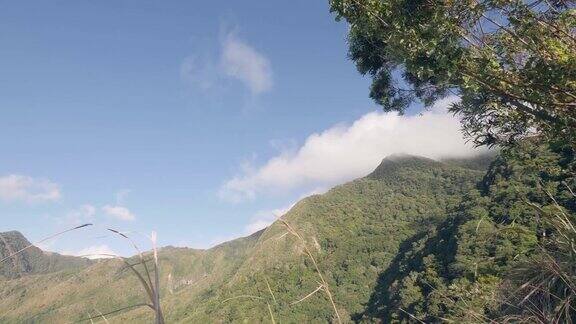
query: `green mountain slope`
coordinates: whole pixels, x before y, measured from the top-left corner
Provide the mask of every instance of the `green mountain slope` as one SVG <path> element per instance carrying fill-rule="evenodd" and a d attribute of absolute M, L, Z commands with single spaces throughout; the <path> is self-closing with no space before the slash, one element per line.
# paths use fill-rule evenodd
<path fill-rule="evenodd" d="M 388 158 L 369 176 L 335 188 L 323 195 L 312 196 L 303 200 L 283 217 L 304 239 L 307 247 L 312 251 L 320 269 L 329 285 L 341 317 L 346 320 L 363 309 L 363 305 L 368 302 L 379 274 L 386 270 L 403 244 L 410 238 L 436 226 L 446 218 L 448 210 L 459 203 L 463 193 L 469 191 L 482 176 L 482 172 L 450 166 L 427 159 L 410 156 L 394 156 Z M 319 279 L 311 261 L 303 252 L 303 243 L 288 233 L 285 226 L 277 222 L 264 232 L 255 247 L 254 251 L 233 277 L 221 290 L 221 297 L 209 302 L 205 309 L 188 319 L 193 322 L 201 322 L 216 318 L 231 321 L 264 322 L 270 319 L 267 303 L 271 305 L 272 312 L 279 322 L 325 322 L 333 319 L 334 313 L 326 295 L 321 290 L 300 303 L 291 305 L 319 287 Z M 260 297 L 232 299 L 223 304 L 221 300 L 247 295 Z M 274 295 L 269 292 L 266 282 L 268 282 Z"/>
<path fill-rule="evenodd" d="M 387 321 L 412 321 L 416 318 L 423 322 L 437 322 L 447 318 L 455 322 L 473 323 L 484 322 L 543 322 L 558 323 L 576 320 L 572 287 L 574 280 L 574 238 L 558 232 L 557 221 L 568 224 L 576 218 L 576 196 L 572 188 L 576 188 L 576 163 L 574 151 L 563 145 L 555 147 L 540 144 L 534 139 L 519 143 L 516 148 L 504 150 L 492 165 L 477 187 L 464 195 L 460 203 L 443 223 L 423 234 L 414 236 L 400 251 L 389 268 L 379 276 L 378 284 L 364 310 L 356 318 L 369 322 L 375 319 Z M 557 242 L 567 242 L 568 248 L 563 246 Z M 549 250 L 555 251 L 558 255 L 550 255 Z"/>
<path fill-rule="evenodd" d="M 322 288 L 297 304 L 295 303 L 319 288 L 319 277 L 305 251 L 310 250 L 332 293 L 341 318 L 346 321 L 361 317 L 378 287 L 380 277 L 395 264 L 398 254 L 445 222 L 459 205 L 464 194 L 472 190 L 485 172 L 411 156 L 395 156 L 385 159 L 377 169 L 368 176 L 337 187 L 322 195 L 311 196 L 299 202 L 283 218 L 304 240 L 299 240 L 279 221 L 263 231 L 205 250 L 178 248 L 165 248 L 160 251 L 162 298 L 164 313 L 168 322 L 194 323 L 215 322 L 268 322 L 272 313 L 277 322 L 325 322 L 333 319 L 334 311 Z M 136 278 L 117 260 L 103 260 L 72 274 L 64 271 L 42 274 L 32 274 L 0 283 L 0 323 L 73 322 L 94 315 L 145 302 L 145 295 Z M 151 313 L 147 308 L 134 308 L 114 314 L 113 320 L 138 323 L 151 319 Z"/>
<path fill-rule="evenodd" d="M 19 254 L 6 262 L 0 263 L 0 277 L 11 278 L 29 274 L 39 274 L 69 270 L 76 270 L 87 266 L 91 263 L 89 259 L 60 255 L 56 253 L 45 252 L 36 247 L 32 247 Z M 30 242 L 20 233 L 15 231 L 0 233 L 0 260 L 30 245 Z"/>
<path fill-rule="evenodd" d="M 89 267 L 73 273 L 61 271 L 47 274 L 22 276 L 11 280 L 0 281 L 0 323 L 62 323 L 74 322 L 100 314 L 104 314 L 122 308 L 146 302 L 145 293 L 135 276 L 127 269 L 121 260 L 99 260 Z M 163 304 L 168 314 L 177 306 L 178 294 L 186 293 L 186 299 L 191 303 L 197 303 L 205 298 L 201 295 L 209 292 L 230 277 L 241 261 L 244 260 L 261 233 L 258 232 L 250 236 L 222 244 L 209 250 L 167 247 L 160 250 L 159 254 L 161 267 Z M 114 320 L 126 319 L 133 323 L 141 323 L 152 319 L 147 309 L 134 308 L 115 315 Z M 138 263 L 138 258 L 131 258 L 130 263 Z M 185 314 L 193 309 L 177 310 Z M 146 259 L 150 259 L 150 254 L 145 254 Z"/>

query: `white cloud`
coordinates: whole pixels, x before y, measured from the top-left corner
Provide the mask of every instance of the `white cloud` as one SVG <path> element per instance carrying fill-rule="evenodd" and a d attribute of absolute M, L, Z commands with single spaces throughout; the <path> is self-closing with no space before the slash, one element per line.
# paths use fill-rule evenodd
<path fill-rule="evenodd" d="M 61 253 L 65 255 L 70 255 L 84 257 L 91 259 L 113 258 L 117 253 L 112 250 L 109 246 L 105 245 L 95 245 L 83 249 L 79 251 L 75 252 L 67 252 L 65 251 Z"/>
<path fill-rule="evenodd" d="M 285 151 L 270 159 L 260 167 L 243 167 L 242 171 L 223 185 L 220 191 L 221 198 L 232 201 L 251 199 L 264 192 L 270 193 L 314 186 L 329 186 L 363 176 L 372 171 L 384 157 L 397 153 L 411 154 L 436 159 L 444 157 L 451 157 L 471 155 L 479 152 L 467 144 L 461 135 L 459 121 L 445 110 L 458 98 L 452 97 L 440 101 L 430 110 L 418 116 L 400 116 L 394 113 L 371 112 L 363 116 L 350 125 L 337 125 L 324 131 L 310 135 L 301 147 L 294 151 Z"/>
<path fill-rule="evenodd" d="M 251 46 L 245 42 L 239 39 L 235 33 L 231 31 L 225 38 L 222 45 L 221 65 L 225 74 L 242 82 L 245 86 L 249 88 L 252 93 L 256 95 L 264 92 L 270 90 L 273 84 L 271 66 L 269 60 L 262 54 L 257 51 Z"/>
<path fill-rule="evenodd" d="M 88 223 L 93 221 L 96 214 L 96 208 L 92 205 L 88 204 L 84 204 L 76 209 L 72 210 L 66 213 L 63 217 L 56 219 L 61 223 L 68 225 L 78 225 Z"/>
<path fill-rule="evenodd" d="M 123 221 L 131 221 L 136 219 L 135 215 L 127 208 L 122 206 L 118 206 L 106 205 L 102 207 L 102 210 L 108 215 Z"/>
<path fill-rule="evenodd" d="M 18 201 L 30 203 L 48 201 L 58 201 L 61 197 L 60 185 L 45 179 L 36 179 L 28 176 L 12 174 L 0 178 L 0 199 L 9 202 L 16 202 Z"/>
<path fill-rule="evenodd" d="M 270 61 L 267 57 L 245 41 L 239 38 L 236 32 L 232 31 L 224 34 L 217 53 L 199 52 L 185 58 L 180 66 L 180 75 L 182 80 L 204 92 L 214 90 L 221 95 L 226 85 L 228 80 L 235 80 L 240 82 L 255 96 L 270 90 L 273 85 L 273 74 Z"/>

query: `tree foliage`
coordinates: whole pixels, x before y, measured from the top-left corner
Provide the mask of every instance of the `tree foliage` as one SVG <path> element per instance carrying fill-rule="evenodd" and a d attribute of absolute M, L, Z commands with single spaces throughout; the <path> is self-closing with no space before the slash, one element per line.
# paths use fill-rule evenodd
<path fill-rule="evenodd" d="M 417 99 L 428 105 L 450 93 L 458 94 L 462 100 L 451 107 L 451 111 L 460 115 L 465 133 L 478 145 L 509 144 L 526 135 L 537 133 L 553 138 L 561 138 L 574 143 L 576 132 L 576 12 L 573 0 L 331 0 L 331 10 L 336 13 L 338 19 L 345 19 L 349 24 L 349 55 L 361 73 L 372 76 L 370 96 L 387 111 L 404 112 L 408 105 Z"/>
<path fill-rule="evenodd" d="M 550 147 L 531 140 L 504 151 L 492 166 L 477 188 L 468 192 L 446 220 L 435 229 L 414 239 L 411 244 L 400 250 L 392 265 L 381 276 L 365 311 L 357 316 L 363 320 L 382 319 L 386 322 L 395 321 L 409 322 L 416 318 L 424 322 L 437 322 L 443 319 L 466 323 L 501 322 L 512 321 L 546 323 L 570 322 L 576 320 L 576 288 L 575 253 L 576 233 L 573 229 L 567 231 L 554 225 L 560 207 L 566 229 L 576 224 L 576 198 L 570 190 L 576 185 L 574 151 L 563 146 Z"/>

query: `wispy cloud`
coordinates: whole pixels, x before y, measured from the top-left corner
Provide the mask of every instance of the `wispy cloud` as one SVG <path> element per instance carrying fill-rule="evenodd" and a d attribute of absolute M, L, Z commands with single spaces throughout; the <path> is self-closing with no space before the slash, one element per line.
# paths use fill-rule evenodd
<path fill-rule="evenodd" d="M 286 191 L 313 186 L 329 186 L 363 176 L 373 170 L 384 157 L 396 153 L 412 154 L 437 159 L 443 157 L 465 156 L 477 153 L 475 149 L 464 140 L 460 132 L 460 125 L 457 119 L 447 112 L 446 108 L 459 98 L 453 97 L 441 101 L 430 110 L 419 116 L 400 116 L 394 113 L 371 112 L 363 116 L 350 125 L 337 125 L 321 132 L 310 135 L 298 149 L 285 151 L 273 157 L 261 166 L 244 166 L 238 175 L 224 183 L 220 191 L 221 198 L 231 201 L 240 201 L 254 198 L 260 194 Z"/>
<path fill-rule="evenodd" d="M 78 225 L 93 222 L 96 214 L 97 208 L 90 204 L 84 204 L 75 209 L 68 212 L 63 216 L 58 218 L 57 221 L 62 224 L 69 225 Z"/>
<path fill-rule="evenodd" d="M 37 202 L 56 201 L 60 199 L 62 195 L 59 185 L 47 179 L 38 179 L 27 176 L 15 174 L 0 177 L 0 199 L 7 202 L 23 202 L 32 203 Z"/>
<path fill-rule="evenodd" d="M 128 221 L 132 221 L 136 219 L 135 215 L 127 208 L 122 206 L 121 206 L 106 205 L 102 207 L 102 211 L 108 215 L 115 218 L 119 220 Z"/>
<path fill-rule="evenodd" d="M 271 64 L 266 56 L 259 52 L 246 42 L 238 38 L 235 32 L 230 32 L 225 36 L 222 46 L 221 65 L 226 75 L 236 79 L 243 83 L 255 96 L 271 89 L 273 84 Z"/>
<path fill-rule="evenodd" d="M 234 80 L 239 81 L 254 97 L 270 90 L 273 86 L 273 73 L 270 61 L 263 53 L 259 51 L 246 41 L 240 38 L 235 29 L 224 33 L 217 52 L 215 55 L 210 55 L 205 51 L 195 53 L 184 59 L 180 67 L 180 74 L 182 79 L 204 92 L 216 89 L 220 90 L 225 87 L 229 80 Z"/>

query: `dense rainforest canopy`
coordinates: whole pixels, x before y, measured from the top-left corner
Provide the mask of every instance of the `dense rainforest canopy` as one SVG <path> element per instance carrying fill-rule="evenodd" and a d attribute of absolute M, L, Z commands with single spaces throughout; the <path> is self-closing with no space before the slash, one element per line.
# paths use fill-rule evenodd
<path fill-rule="evenodd" d="M 380 318 L 388 320 L 410 320 L 413 316 L 427 323 L 448 319 L 464 322 L 479 322 L 519 320 L 533 322 L 569 322 L 574 320 L 574 265 L 576 261 L 574 251 L 575 232 L 569 226 L 576 213 L 576 198 L 571 190 L 576 184 L 574 154 L 572 150 L 560 147 L 550 148 L 528 140 L 515 148 L 503 151 L 476 188 L 466 193 L 458 206 L 441 225 L 416 240 L 396 257 L 395 263 L 381 279 L 365 313 L 361 314 L 361 319 Z"/>

